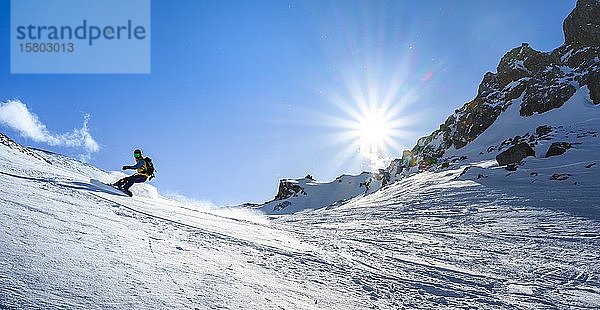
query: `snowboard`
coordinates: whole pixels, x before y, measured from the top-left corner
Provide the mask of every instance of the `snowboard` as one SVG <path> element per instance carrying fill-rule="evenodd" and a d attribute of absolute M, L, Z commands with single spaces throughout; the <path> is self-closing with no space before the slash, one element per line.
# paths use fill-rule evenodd
<path fill-rule="evenodd" d="M 126 190 L 122 190 L 115 187 L 111 185 L 107 184 L 95 179 L 90 179 L 90 183 L 99 189 L 116 195 L 127 196 L 131 197 L 132 195 L 131 191 Z"/>

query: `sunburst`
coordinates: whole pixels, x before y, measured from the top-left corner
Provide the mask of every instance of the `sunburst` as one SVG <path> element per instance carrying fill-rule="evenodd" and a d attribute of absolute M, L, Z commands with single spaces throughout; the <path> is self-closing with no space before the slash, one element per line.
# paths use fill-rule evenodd
<path fill-rule="evenodd" d="M 338 114 L 334 116 L 327 116 L 326 123 L 339 129 L 333 142 L 346 144 L 344 151 L 340 153 L 339 161 L 344 161 L 358 154 L 363 166 L 370 169 L 383 168 L 393 156 L 399 156 L 406 145 L 401 142 L 411 143 L 415 135 L 410 129 L 420 118 L 420 116 L 406 111 L 406 107 L 418 101 L 423 89 L 418 85 L 407 86 L 406 67 L 401 65 L 395 73 L 387 74 L 380 72 L 376 74 L 365 74 L 365 72 L 347 72 L 344 77 L 345 88 L 331 94 L 328 99 L 338 108 Z"/>

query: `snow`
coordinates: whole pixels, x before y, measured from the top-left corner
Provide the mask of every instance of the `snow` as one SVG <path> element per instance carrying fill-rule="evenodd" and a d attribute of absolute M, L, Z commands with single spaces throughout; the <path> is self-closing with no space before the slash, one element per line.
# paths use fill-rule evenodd
<path fill-rule="evenodd" d="M 504 93 L 512 91 L 514 88 L 518 86 L 524 82 L 528 81 L 532 78 L 528 77 L 524 77 L 515 81 L 512 81 L 503 88 L 502 92 Z"/>
<path fill-rule="evenodd" d="M 510 68 L 524 71 L 529 72 L 530 72 L 526 67 L 524 64 L 524 60 L 511 59 L 509 63 Z"/>
<path fill-rule="evenodd" d="M 530 295 L 534 295 L 534 287 L 532 286 L 517 284 L 509 284 L 507 290 L 508 288 L 509 293 L 515 294 Z"/>
<path fill-rule="evenodd" d="M 571 58 L 573 51 L 573 49 L 569 49 L 565 54 L 561 56 L 560 60 L 564 63 Z"/>
<path fill-rule="evenodd" d="M 315 236 L 313 243 L 325 247 L 354 262 L 362 285 L 367 285 L 378 298 L 392 297 L 396 304 L 388 305 L 383 301 L 378 305 L 382 307 L 435 308 L 442 307 L 496 308 L 583 307 L 584 303 L 574 300 L 563 291 L 573 289 L 579 293 L 589 293 L 597 300 L 600 290 L 597 275 L 600 268 L 595 262 L 598 258 L 599 234 L 598 217 L 574 216 L 566 211 L 577 206 L 599 208 L 600 194 L 591 190 L 572 193 L 570 188 L 557 188 L 555 192 L 548 194 L 544 188 L 520 190 L 515 186 L 504 189 L 468 180 L 454 180 L 461 170 L 457 169 L 433 173 L 424 172 L 403 180 L 379 191 L 336 208 L 296 214 L 280 221 L 295 225 L 298 233 Z M 538 198 L 555 202 L 551 204 L 539 203 Z M 586 305 L 600 306 L 593 302 Z"/>
<path fill-rule="evenodd" d="M 290 198 L 279 200 L 273 200 L 262 205 L 257 209 L 267 214 L 287 214 L 329 206 L 342 203 L 354 197 L 365 194 L 371 193 L 380 188 L 382 182 L 372 173 L 365 172 L 359 175 L 343 175 L 330 182 L 317 182 L 306 178 L 294 180 L 287 180 L 287 182 L 297 184 L 304 190 Z"/>
<path fill-rule="evenodd" d="M 305 179 L 295 180 L 308 194 L 290 198 L 287 211 L 267 216 L 252 208 L 217 208 L 163 197 L 151 184 L 135 184 L 133 199 L 104 192 L 89 183 L 91 178 L 112 182 L 122 176 L 55 154 L 0 144 L 0 309 L 46 308 L 161 309 L 562 309 L 600 309 L 600 158 L 600 137 L 600 108 L 589 103 L 587 88 L 583 87 L 561 108 L 524 118 L 519 115 L 520 98 L 515 100 L 490 128 L 463 149 L 449 151 L 469 158 L 448 168 L 417 173 L 380 189 L 381 181 L 371 172 L 323 183 Z M 494 163 L 497 151 L 487 152 L 488 147 L 508 138 L 533 132 L 541 124 L 555 127 L 548 140 L 540 140 L 535 158 L 530 157 L 513 173 Z M 567 141 L 574 144 L 564 155 L 546 158 L 541 155 L 553 141 Z M 551 180 L 553 174 L 570 175 L 566 180 Z M 371 180 L 371 188 L 365 193 L 363 182 Z"/>
<path fill-rule="evenodd" d="M 527 133 L 535 133 L 537 126 L 546 125 L 555 127 L 562 126 L 567 126 L 572 130 L 587 128 L 599 130 L 600 126 L 600 107 L 592 104 L 589 98 L 589 91 L 586 85 L 578 89 L 575 93 L 562 107 L 548 111 L 544 113 L 525 117 L 520 115 L 519 112 L 523 95 L 513 101 L 508 107 L 488 129 L 478 136 L 475 140 L 459 150 L 450 150 L 446 152 L 446 156 L 466 155 L 475 159 L 481 151 L 488 157 L 494 158 L 496 154 L 488 155 L 486 150 L 489 146 L 497 144 L 505 139 L 514 137 L 518 135 L 523 136 Z"/>
<path fill-rule="evenodd" d="M 54 159 L 54 166 L 2 146 L 0 150 L 0 279 L 0 305 L 9 308 L 100 308 L 135 309 L 157 308 L 240 309 L 386 309 L 477 308 L 600 307 L 600 291 L 598 258 L 600 227 L 597 217 L 571 214 L 569 210 L 584 206 L 598 208 L 599 191 L 574 192 L 567 188 L 547 193 L 545 189 L 514 191 L 468 180 L 456 180 L 462 169 L 417 174 L 369 195 L 358 197 L 338 206 L 276 217 L 269 219 L 248 209 L 215 209 L 158 197 L 121 197 L 98 191 L 87 183 L 90 175 L 109 174 L 74 161 Z M 555 203 L 545 206 L 534 203 L 540 196 Z M 341 183 L 357 181 L 356 177 L 344 176 Z"/>
<path fill-rule="evenodd" d="M 440 132 L 436 134 L 436 135 L 428 145 L 432 147 L 431 148 L 435 150 L 440 148 L 441 145 L 444 141 L 444 133 L 442 132 Z"/>
<path fill-rule="evenodd" d="M 323 304 L 343 298 L 344 294 L 318 285 L 303 289 L 298 281 L 281 279 L 275 268 L 264 268 L 265 261 L 283 263 L 293 257 L 297 260 L 312 259 L 311 248 L 288 233 L 274 229 L 263 216 L 244 210 L 227 211 L 202 208 L 162 198 L 120 197 L 99 191 L 88 183 L 87 175 L 79 175 L 62 166 L 44 164 L 5 148 L 0 148 L 0 200 L 2 207 L 0 211 L 0 306 L 12 308 L 194 308 L 229 308 L 247 305 L 267 309 L 279 305 L 286 308 L 304 308 L 314 304 L 314 299 L 323 294 L 332 295 L 322 300 Z"/>

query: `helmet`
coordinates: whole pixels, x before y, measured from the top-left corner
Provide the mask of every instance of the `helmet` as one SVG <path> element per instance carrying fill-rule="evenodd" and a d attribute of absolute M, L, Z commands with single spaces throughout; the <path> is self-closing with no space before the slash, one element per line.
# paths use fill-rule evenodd
<path fill-rule="evenodd" d="M 134 151 L 134 157 L 142 157 L 142 153 L 141 150 L 137 149 Z"/>

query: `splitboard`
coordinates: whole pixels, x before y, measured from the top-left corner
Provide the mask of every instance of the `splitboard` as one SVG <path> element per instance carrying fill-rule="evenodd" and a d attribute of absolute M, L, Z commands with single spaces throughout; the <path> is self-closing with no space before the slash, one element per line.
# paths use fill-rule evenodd
<path fill-rule="evenodd" d="M 106 184 L 100 181 L 95 179 L 90 179 L 90 183 L 99 189 L 116 195 L 126 196 L 130 196 L 127 193 L 115 187 L 108 184 Z"/>

